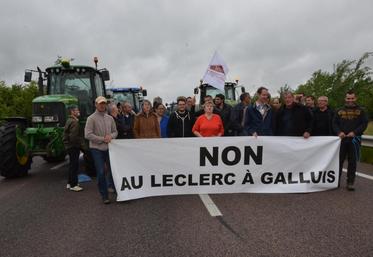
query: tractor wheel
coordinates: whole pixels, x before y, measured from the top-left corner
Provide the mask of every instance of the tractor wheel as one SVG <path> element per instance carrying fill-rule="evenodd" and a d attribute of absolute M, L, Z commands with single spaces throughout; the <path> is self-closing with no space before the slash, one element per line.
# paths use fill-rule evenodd
<path fill-rule="evenodd" d="M 44 156 L 43 158 L 46 162 L 51 163 L 61 162 L 65 160 L 66 159 L 66 155 L 60 155 L 62 156 L 50 157 Z"/>
<path fill-rule="evenodd" d="M 29 170 L 31 166 L 32 158 L 28 152 L 25 146 L 21 141 L 17 140 L 16 133 L 16 124 L 7 123 L 0 127 L 0 145 L 1 143 L 0 152 L 0 175 L 7 178 L 11 178 L 23 176 L 27 175 Z"/>
<path fill-rule="evenodd" d="M 84 164 L 86 176 L 87 175 L 91 177 L 96 177 L 96 172 L 94 163 L 93 158 L 89 150 L 87 151 L 85 151 L 83 156 L 84 158 Z"/>

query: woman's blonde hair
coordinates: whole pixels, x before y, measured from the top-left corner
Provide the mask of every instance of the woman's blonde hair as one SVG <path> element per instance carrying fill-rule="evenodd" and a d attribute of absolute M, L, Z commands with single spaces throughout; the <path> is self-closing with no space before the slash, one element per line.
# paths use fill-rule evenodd
<path fill-rule="evenodd" d="M 207 100 L 204 104 L 204 108 L 205 107 L 208 105 L 214 106 L 213 101 L 208 100 L 208 102 Z"/>

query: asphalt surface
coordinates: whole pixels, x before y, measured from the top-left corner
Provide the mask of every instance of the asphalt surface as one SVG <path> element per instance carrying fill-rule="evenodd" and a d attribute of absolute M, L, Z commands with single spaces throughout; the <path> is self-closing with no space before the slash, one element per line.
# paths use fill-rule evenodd
<path fill-rule="evenodd" d="M 49 164 L 35 157 L 29 177 L 10 180 L 0 178 L 0 256 L 156 256 L 259 256 L 263 257 L 286 256 L 347 256 L 373 256 L 373 181 L 359 176 L 356 181 L 356 191 L 350 192 L 343 187 L 339 189 L 325 192 L 305 194 L 240 194 L 210 195 L 223 216 L 211 217 L 198 195 L 154 197 L 105 205 L 101 202 L 95 181 L 82 184 L 84 191 L 77 193 L 66 190 L 67 166 L 51 170 L 57 164 Z M 373 176 L 373 166 L 360 164 L 357 171 Z"/>

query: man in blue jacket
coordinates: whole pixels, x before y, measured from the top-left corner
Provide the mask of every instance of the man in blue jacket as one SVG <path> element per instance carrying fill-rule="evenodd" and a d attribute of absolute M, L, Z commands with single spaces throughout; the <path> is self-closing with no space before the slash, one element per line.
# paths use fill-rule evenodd
<path fill-rule="evenodd" d="M 259 136 L 273 136 L 272 125 L 272 109 L 269 103 L 269 96 L 268 89 L 264 87 L 260 87 L 257 91 L 258 100 L 250 106 L 248 108 L 246 112 L 245 125 L 245 129 L 249 135 L 256 137 Z"/>

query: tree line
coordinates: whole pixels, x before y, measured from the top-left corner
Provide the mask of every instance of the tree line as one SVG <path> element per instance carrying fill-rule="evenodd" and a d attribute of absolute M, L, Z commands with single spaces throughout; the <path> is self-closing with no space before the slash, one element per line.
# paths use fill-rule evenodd
<path fill-rule="evenodd" d="M 365 64 L 369 57 L 373 56 L 373 52 L 367 52 L 361 56 L 359 60 L 344 60 L 333 67 L 333 72 L 328 72 L 320 70 L 315 71 L 307 82 L 298 86 L 294 93 L 303 93 L 306 95 L 311 95 L 316 98 L 323 95 L 329 97 L 329 105 L 333 108 L 337 108 L 343 105 L 346 92 L 350 89 L 353 89 L 358 97 L 358 104 L 365 107 L 371 120 L 373 117 L 373 93 L 372 68 L 366 65 Z M 279 89 L 280 96 L 283 91 L 292 89 L 286 85 Z"/>
<path fill-rule="evenodd" d="M 364 54 L 357 60 L 344 60 L 334 66 L 333 72 L 329 72 L 320 70 L 315 71 L 307 82 L 298 86 L 294 91 L 296 93 L 303 93 L 306 95 L 312 95 L 317 98 L 322 95 L 328 96 L 330 107 L 335 108 L 341 106 L 344 102 L 345 93 L 350 89 L 354 89 L 358 97 L 358 103 L 366 108 L 370 118 L 373 119 L 373 91 L 372 68 L 366 65 L 366 60 L 373 55 L 372 51 Z M 6 85 L 4 81 L 0 81 L 0 120 L 6 117 L 27 117 L 30 121 L 32 114 L 32 99 L 36 97 L 38 93 L 37 83 L 34 81 L 28 84 L 14 84 L 10 86 Z M 280 94 L 285 91 L 291 89 L 288 85 L 284 85 L 278 92 Z"/>
<path fill-rule="evenodd" d="M 19 84 L 14 84 L 11 86 L 7 86 L 4 81 L 0 81 L 0 120 L 9 117 L 25 117 L 30 120 L 32 116 L 32 100 L 37 96 L 38 92 L 37 82 L 32 82 L 28 84 L 23 85 Z"/>

